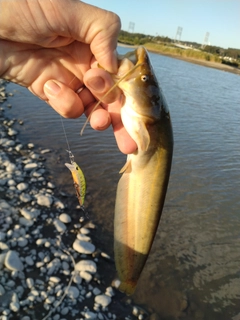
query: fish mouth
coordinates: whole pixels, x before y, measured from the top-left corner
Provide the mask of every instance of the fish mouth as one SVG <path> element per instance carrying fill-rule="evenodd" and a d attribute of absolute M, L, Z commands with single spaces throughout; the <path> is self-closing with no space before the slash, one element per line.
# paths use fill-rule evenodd
<path fill-rule="evenodd" d="M 117 76 L 118 79 L 124 76 L 124 80 L 127 80 L 133 78 L 138 74 L 139 74 L 139 68 L 149 62 L 149 60 L 147 52 L 145 48 L 141 46 L 135 50 L 128 53 L 124 55 L 119 55 L 118 59 L 119 65 Z"/>

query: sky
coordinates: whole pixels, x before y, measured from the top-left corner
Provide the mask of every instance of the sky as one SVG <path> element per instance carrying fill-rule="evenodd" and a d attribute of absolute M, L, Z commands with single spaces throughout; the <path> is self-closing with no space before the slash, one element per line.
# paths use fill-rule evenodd
<path fill-rule="evenodd" d="M 83 0 L 85 2 L 116 13 L 120 16 L 122 24 L 122 30 L 133 31 L 129 29 L 130 22 L 134 23 L 134 32 L 152 35 L 167 36 L 170 38 L 175 39 L 178 27 L 182 27 L 182 31 L 181 40 L 195 42 L 203 44 L 206 33 L 209 32 L 209 37 L 208 41 L 210 45 L 226 48 L 235 48 L 240 49 L 240 0 Z"/>

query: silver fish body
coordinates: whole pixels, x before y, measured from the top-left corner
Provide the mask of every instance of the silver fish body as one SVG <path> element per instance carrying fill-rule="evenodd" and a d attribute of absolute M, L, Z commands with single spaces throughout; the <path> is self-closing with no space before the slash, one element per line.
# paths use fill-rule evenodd
<path fill-rule="evenodd" d="M 127 59 L 139 66 L 118 84 L 125 96 L 125 102 L 121 110 L 122 120 L 126 129 L 132 138 L 136 141 L 138 148 L 135 153 L 128 155 L 127 162 L 121 171 L 123 174 L 118 184 L 115 208 L 114 229 L 114 243 L 115 263 L 119 278 L 121 282 L 119 289 L 127 294 L 132 294 L 135 288 L 150 251 L 162 212 L 168 184 L 171 166 L 173 149 L 173 134 L 170 116 L 168 108 L 162 92 L 159 86 L 145 48 L 140 47 L 133 52 L 127 55 Z"/>

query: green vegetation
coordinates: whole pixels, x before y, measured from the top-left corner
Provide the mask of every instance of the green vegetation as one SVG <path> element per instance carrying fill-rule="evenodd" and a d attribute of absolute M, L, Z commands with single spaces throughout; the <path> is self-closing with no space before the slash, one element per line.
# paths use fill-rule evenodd
<path fill-rule="evenodd" d="M 154 37 L 150 35 L 146 35 L 138 33 L 131 33 L 121 30 L 118 41 L 124 44 L 137 46 L 140 45 L 144 45 L 148 50 L 168 55 L 185 57 L 186 58 L 195 59 L 226 64 L 235 67 L 240 67 L 240 50 L 231 48 L 225 49 L 219 47 L 213 46 L 207 46 L 202 50 L 201 45 L 195 42 L 181 42 L 181 45 L 186 48 L 181 48 L 176 45 L 173 40 L 167 37 L 163 37 L 159 36 Z"/>

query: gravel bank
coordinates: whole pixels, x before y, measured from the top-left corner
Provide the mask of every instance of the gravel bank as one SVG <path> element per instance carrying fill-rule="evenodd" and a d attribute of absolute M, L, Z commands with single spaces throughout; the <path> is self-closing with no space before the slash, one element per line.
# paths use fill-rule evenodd
<path fill-rule="evenodd" d="M 9 120 L 4 117 L 4 108 L 12 106 L 7 104 L 7 96 L 12 93 L 6 93 L 4 81 L 0 80 L 0 320 L 10 320 L 14 319 L 29 320 L 49 319 L 53 320 L 86 319 L 158 319 L 155 315 L 150 316 L 138 306 L 133 306 L 129 300 L 115 288 L 116 282 L 109 281 L 107 272 L 100 273 L 105 269 L 114 268 L 113 259 L 103 252 L 94 241 L 94 235 L 95 225 L 79 207 L 71 208 L 64 201 L 64 195 L 56 188 L 44 163 L 46 155 L 50 150 L 37 150 L 32 143 L 25 145 L 18 140 L 18 133 L 15 123 L 24 124 L 19 120 Z"/>

